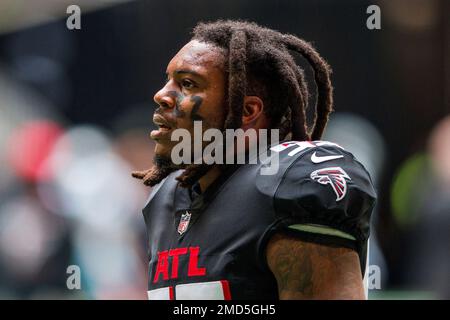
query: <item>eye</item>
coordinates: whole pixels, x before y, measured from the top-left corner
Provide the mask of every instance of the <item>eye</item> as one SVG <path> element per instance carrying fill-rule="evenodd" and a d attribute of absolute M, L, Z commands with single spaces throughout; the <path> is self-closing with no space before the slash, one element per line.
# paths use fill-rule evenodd
<path fill-rule="evenodd" d="M 192 81 L 188 79 L 185 79 L 181 80 L 181 86 L 184 88 L 189 90 L 194 88 L 195 87 L 195 83 Z"/>

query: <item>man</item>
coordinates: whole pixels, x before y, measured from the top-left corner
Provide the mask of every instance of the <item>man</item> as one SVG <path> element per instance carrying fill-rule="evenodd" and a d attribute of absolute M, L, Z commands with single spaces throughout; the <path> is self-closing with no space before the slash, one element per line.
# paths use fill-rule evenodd
<path fill-rule="evenodd" d="M 159 107 L 155 112 L 154 123 L 160 127 L 150 135 L 156 141 L 154 166 L 146 171 L 132 173 L 147 185 L 154 186 L 148 202 L 143 211 L 148 233 L 149 257 L 148 298 L 156 299 L 364 299 L 363 281 L 370 216 L 376 196 L 368 173 L 350 153 L 330 142 L 319 141 L 332 109 L 332 90 L 329 66 L 308 43 L 292 35 L 285 34 L 250 23 L 237 21 L 219 21 L 212 23 L 201 23 L 193 30 L 193 38 L 173 58 L 167 66 L 167 84 L 153 96 Z M 169 139 L 175 130 L 184 129 L 193 134 L 195 121 L 201 121 L 203 130 L 212 128 L 253 130 L 278 129 L 282 144 L 272 143 L 271 152 L 280 158 L 277 173 L 270 175 L 261 174 L 263 163 L 234 165 L 220 164 L 175 164 L 171 157 L 176 142 Z M 307 60 L 314 71 L 317 91 L 314 127 L 308 131 L 305 113 L 308 102 L 308 88 L 301 68 L 296 64 L 291 52 L 297 52 Z"/>

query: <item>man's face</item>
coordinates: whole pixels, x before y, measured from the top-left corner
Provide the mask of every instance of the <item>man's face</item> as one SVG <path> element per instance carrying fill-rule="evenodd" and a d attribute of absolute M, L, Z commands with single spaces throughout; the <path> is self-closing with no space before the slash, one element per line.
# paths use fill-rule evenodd
<path fill-rule="evenodd" d="M 220 49 L 210 44 L 193 40 L 186 44 L 173 58 L 167 66 L 167 81 L 164 87 L 155 94 L 154 100 L 159 106 L 154 115 L 153 121 L 160 128 L 151 132 L 151 138 L 156 141 L 155 155 L 160 158 L 169 159 L 174 145 L 179 142 L 170 140 L 173 130 L 180 128 L 187 129 L 193 138 L 193 129 L 194 121 L 202 121 L 203 132 L 209 128 L 221 128 L 225 115 L 225 73 L 223 67 L 225 58 Z M 195 137 L 196 140 L 202 137 Z"/>

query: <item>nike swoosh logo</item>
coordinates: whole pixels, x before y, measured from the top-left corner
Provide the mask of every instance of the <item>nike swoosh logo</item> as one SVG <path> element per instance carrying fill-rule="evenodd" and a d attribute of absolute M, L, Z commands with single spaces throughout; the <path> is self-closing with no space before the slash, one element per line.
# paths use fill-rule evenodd
<path fill-rule="evenodd" d="M 316 152 L 314 152 L 311 157 L 311 161 L 314 163 L 320 163 L 336 159 L 342 158 L 345 156 L 341 155 L 329 156 L 324 156 L 320 157 L 316 155 Z"/>

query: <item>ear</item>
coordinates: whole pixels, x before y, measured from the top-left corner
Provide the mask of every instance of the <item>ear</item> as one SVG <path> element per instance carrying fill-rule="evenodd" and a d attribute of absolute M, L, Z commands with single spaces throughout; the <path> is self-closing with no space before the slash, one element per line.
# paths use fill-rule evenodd
<path fill-rule="evenodd" d="M 257 96 L 245 96 L 244 99 L 244 105 L 242 117 L 242 127 L 245 128 L 252 127 L 263 114 L 264 108 L 264 104 L 262 100 Z"/>

